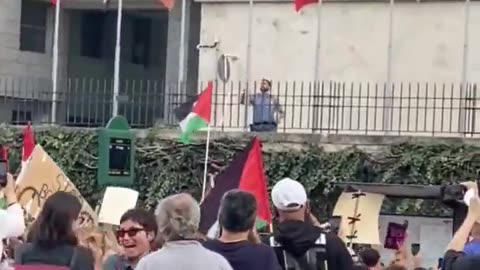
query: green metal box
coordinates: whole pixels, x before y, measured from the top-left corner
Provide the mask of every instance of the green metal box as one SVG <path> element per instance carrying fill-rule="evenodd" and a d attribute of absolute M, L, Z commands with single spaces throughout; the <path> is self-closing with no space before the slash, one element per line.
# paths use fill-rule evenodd
<path fill-rule="evenodd" d="M 114 116 L 108 123 L 106 127 L 98 130 L 98 141 L 99 153 L 97 175 L 97 181 L 99 185 L 131 186 L 133 184 L 135 176 L 134 168 L 135 158 L 135 134 L 130 130 L 127 119 L 122 116 Z"/>

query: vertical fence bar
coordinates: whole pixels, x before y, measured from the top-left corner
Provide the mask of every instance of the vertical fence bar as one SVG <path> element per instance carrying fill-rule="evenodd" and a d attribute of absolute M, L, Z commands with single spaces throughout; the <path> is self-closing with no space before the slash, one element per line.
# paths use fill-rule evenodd
<path fill-rule="evenodd" d="M 432 119 L 432 136 L 436 135 L 435 134 L 435 127 L 437 123 L 436 122 L 436 109 L 437 91 L 437 85 L 438 84 L 434 83 L 434 88 L 433 105 L 433 114 Z"/>
<path fill-rule="evenodd" d="M 358 105 L 357 122 L 357 126 L 360 131 L 361 129 L 361 120 L 363 108 L 362 100 L 364 99 L 363 94 L 363 87 L 364 87 L 362 82 L 359 83 L 358 100 Z"/>
<path fill-rule="evenodd" d="M 332 108 L 332 94 L 335 90 L 335 83 L 331 81 L 329 83 L 329 87 L 327 97 L 328 97 L 327 104 L 327 125 L 326 123 L 327 129 L 327 134 L 330 134 L 330 132 L 332 128 L 331 122 L 332 122 L 331 108 Z"/>
<path fill-rule="evenodd" d="M 453 116 L 454 104 L 453 106 L 454 100 L 454 85 L 452 82 L 450 89 L 451 87 L 450 99 L 450 110 L 449 127 L 449 133 L 451 133 L 453 132 L 452 129 Z"/>
<path fill-rule="evenodd" d="M 400 100 L 399 109 L 398 116 L 399 114 L 398 125 L 398 134 L 400 135 L 402 131 L 402 123 L 403 105 L 403 82 L 401 82 L 400 85 Z M 408 123 L 408 118 L 407 120 L 407 125 Z"/>
<path fill-rule="evenodd" d="M 477 104 L 476 106 L 477 98 L 477 85 L 475 84 L 473 84 L 473 88 L 472 93 L 473 91 L 472 104 L 472 113 L 471 130 L 471 134 L 473 137 L 476 133 L 476 118 Z"/>
<path fill-rule="evenodd" d="M 283 132 L 286 133 L 287 127 L 286 122 L 287 124 L 288 106 L 287 94 L 288 92 L 288 81 L 286 81 L 284 91 L 284 104 L 283 106 L 285 113 L 284 119 Z M 278 130 L 278 127 L 277 128 Z"/>
<path fill-rule="evenodd" d="M 442 99 L 441 112 L 441 125 L 440 130 L 442 134 L 444 131 L 444 122 L 445 104 L 445 95 L 446 85 L 444 82 L 442 85 L 442 96 L 441 101 Z"/>

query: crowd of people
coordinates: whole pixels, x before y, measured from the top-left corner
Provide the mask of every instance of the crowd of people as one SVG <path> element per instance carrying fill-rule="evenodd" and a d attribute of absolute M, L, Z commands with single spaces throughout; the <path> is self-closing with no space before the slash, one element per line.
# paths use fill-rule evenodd
<path fill-rule="evenodd" d="M 250 193 L 235 189 L 224 194 L 218 212 L 218 229 L 212 238 L 199 233 L 201 213 L 199 204 L 191 195 L 183 193 L 166 197 L 159 202 L 154 213 L 138 208 L 129 210 L 122 216 L 113 241 L 105 236 L 105 232 L 97 228 L 79 228 L 77 222 L 82 206 L 78 198 L 67 192 L 56 192 L 47 198 L 40 213 L 31 226 L 26 228 L 22 209 L 16 200 L 14 178 L 9 176 L 7 185 L 3 190 L 8 207 L 0 211 L 0 236 L 5 244 L 0 250 L 3 255 L 3 263 L 0 269 L 30 270 L 34 269 L 109 270 L 156 270 L 161 269 L 198 270 L 349 270 L 353 269 L 422 270 L 421 254 L 413 256 L 404 244 L 395 253 L 394 258 L 387 266 L 381 263 L 382 259 L 378 251 L 369 247 L 364 247 L 356 252 L 347 246 L 335 232 L 328 231 L 311 212 L 306 191 L 300 183 L 291 179 L 280 180 L 272 189 L 271 196 L 275 212 L 275 217 L 270 234 L 259 234 L 256 229 L 257 205 L 255 197 Z M 480 228 L 477 223 L 480 219 L 480 202 L 476 183 L 465 183 L 466 187 L 475 189 L 477 195 L 471 199 L 466 218 L 446 249 L 441 270 L 480 270 Z M 43 266 L 64 268 L 39 268 Z"/>

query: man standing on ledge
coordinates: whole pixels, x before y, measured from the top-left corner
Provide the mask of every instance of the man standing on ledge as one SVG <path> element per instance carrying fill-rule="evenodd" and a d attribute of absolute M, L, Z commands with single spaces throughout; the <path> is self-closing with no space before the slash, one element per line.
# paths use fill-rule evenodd
<path fill-rule="evenodd" d="M 278 99 L 271 94 L 272 81 L 264 78 L 261 82 L 260 89 L 260 93 L 256 93 L 249 96 L 249 105 L 253 105 L 253 124 L 250 125 L 250 130 L 254 132 L 276 132 L 277 130 L 278 122 L 275 116 L 276 113 L 278 113 L 279 118 L 283 118 L 284 113 L 279 103 Z M 240 102 L 243 106 L 245 103 L 245 93 L 242 93 L 240 100 Z"/>

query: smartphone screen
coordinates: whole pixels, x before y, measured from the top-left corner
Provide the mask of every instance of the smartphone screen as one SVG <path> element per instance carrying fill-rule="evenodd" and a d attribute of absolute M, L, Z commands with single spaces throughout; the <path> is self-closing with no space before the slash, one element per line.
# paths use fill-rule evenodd
<path fill-rule="evenodd" d="M 420 251 L 420 244 L 416 243 L 412 243 L 411 246 L 411 251 L 413 256 L 416 256 Z"/>
<path fill-rule="evenodd" d="M 7 182 L 7 161 L 3 160 L 0 160 L 0 187 L 5 187 Z"/>
<path fill-rule="evenodd" d="M 384 243 L 384 248 L 388 249 L 397 250 L 402 246 L 405 240 L 407 234 L 405 224 L 400 224 L 392 222 L 389 222 L 388 224 L 386 237 Z"/>

